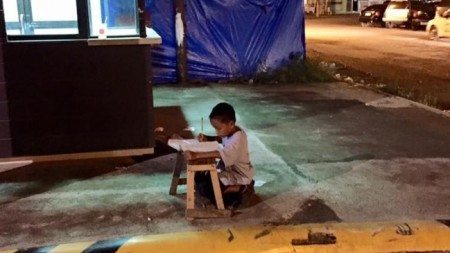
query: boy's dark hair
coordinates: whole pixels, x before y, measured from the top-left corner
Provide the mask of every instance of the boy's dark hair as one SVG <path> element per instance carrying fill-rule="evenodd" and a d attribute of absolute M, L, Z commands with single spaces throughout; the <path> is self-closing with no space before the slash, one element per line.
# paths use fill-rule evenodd
<path fill-rule="evenodd" d="M 224 102 L 217 104 L 212 110 L 209 116 L 209 119 L 217 118 L 219 121 L 223 123 L 227 123 L 231 121 L 236 122 L 235 112 L 234 108 L 230 104 Z"/>

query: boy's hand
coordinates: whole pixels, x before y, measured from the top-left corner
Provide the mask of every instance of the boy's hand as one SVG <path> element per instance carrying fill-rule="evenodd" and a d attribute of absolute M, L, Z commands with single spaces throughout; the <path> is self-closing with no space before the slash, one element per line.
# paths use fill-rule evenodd
<path fill-rule="evenodd" d="M 208 141 L 207 137 L 201 133 L 197 136 L 197 140 L 200 142 L 204 142 Z"/>

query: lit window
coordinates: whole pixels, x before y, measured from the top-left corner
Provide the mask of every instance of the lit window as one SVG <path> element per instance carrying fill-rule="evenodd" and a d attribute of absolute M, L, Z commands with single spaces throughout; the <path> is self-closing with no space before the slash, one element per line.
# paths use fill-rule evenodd
<path fill-rule="evenodd" d="M 106 36 L 134 36 L 138 35 L 138 24 L 137 5 L 136 0 L 89 0 L 90 26 L 91 36 L 99 36 L 99 30 L 106 28 Z"/>
<path fill-rule="evenodd" d="M 76 0 L 3 0 L 6 25 L 7 35 L 74 35 L 78 34 L 77 7 Z"/>

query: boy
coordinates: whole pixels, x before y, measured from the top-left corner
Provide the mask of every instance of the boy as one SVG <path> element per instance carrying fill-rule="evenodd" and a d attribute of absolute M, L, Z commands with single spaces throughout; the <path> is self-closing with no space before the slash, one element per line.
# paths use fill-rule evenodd
<path fill-rule="evenodd" d="M 222 144 L 223 148 L 213 152 L 208 153 L 221 158 L 217 166 L 218 174 L 225 205 L 232 208 L 236 208 L 240 204 L 247 201 L 250 196 L 254 193 L 253 184 L 254 170 L 250 162 L 249 157 L 248 145 L 246 133 L 242 129 L 236 125 L 235 110 L 229 103 L 218 103 L 212 110 L 209 116 L 210 122 L 215 129 L 217 136 L 208 136 L 201 134 L 197 137 L 199 141 L 211 141 L 216 140 Z M 209 173 L 196 173 L 195 180 L 197 191 L 202 195 L 209 198 L 210 200 L 214 200 L 214 195 Z M 192 152 L 188 155 L 192 158 L 200 158 L 201 154 Z"/>

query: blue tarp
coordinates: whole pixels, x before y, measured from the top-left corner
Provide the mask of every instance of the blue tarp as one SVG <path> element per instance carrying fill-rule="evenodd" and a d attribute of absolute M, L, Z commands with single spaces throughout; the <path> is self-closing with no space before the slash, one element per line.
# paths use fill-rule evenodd
<path fill-rule="evenodd" d="M 302 57 L 305 52 L 304 22 L 303 1 L 295 0 L 186 0 L 186 13 L 188 64 L 188 79 L 209 81 L 226 80 L 244 77 L 250 77 L 256 73 L 275 69 L 284 64 L 294 55 Z M 168 83 L 177 81 L 175 21 L 174 1 L 168 0 L 147 0 L 147 10 L 151 12 L 152 27 L 162 38 L 162 45 L 154 47 L 152 57 L 154 83 Z"/>

